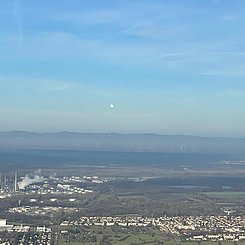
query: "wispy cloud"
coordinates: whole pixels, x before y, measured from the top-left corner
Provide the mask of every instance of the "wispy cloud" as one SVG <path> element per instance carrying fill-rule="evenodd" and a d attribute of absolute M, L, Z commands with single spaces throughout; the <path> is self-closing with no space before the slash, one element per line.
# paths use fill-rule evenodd
<path fill-rule="evenodd" d="M 54 89 L 52 90 L 60 92 L 65 92 L 69 90 L 69 88 L 70 90 L 72 86 L 71 83 L 60 83 L 62 84 L 58 84 L 52 88 Z"/>
<path fill-rule="evenodd" d="M 23 38 L 23 26 L 22 9 L 22 5 L 21 0 L 15 0 L 14 5 L 14 15 L 17 25 L 18 30 L 18 34 L 21 41 Z"/>
<path fill-rule="evenodd" d="M 202 75 L 219 76 L 243 76 L 243 78 L 245 74 L 245 70 L 212 70 L 208 71 L 199 73 Z"/>

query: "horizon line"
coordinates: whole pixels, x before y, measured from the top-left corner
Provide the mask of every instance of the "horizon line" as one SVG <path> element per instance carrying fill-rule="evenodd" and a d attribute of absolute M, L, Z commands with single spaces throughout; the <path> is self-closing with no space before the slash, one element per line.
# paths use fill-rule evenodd
<path fill-rule="evenodd" d="M 210 138 L 237 139 L 245 139 L 245 137 L 238 137 L 220 136 L 205 136 L 186 134 L 167 134 L 150 132 L 140 133 L 128 133 L 110 132 L 99 132 L 73 131 L 64 130 L 62 131 L 50 131 L 52 132 L 44 131 L 40 132 L 36 131 L 20 130 L 0 130 L 0 133 L 15 133 L 13 132 L 20 133 L 24 133 L 43 134 L 54 134 L 65 133 L 84 134 L 107 134 L 128 135 L 147 135 L 166 136 L 171 136 L 186 137 L 205 138 Z"/>

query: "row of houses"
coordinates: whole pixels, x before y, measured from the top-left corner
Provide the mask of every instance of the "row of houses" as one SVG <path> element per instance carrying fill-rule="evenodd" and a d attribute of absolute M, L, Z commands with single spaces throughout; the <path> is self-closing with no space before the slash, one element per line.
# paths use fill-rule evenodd
<path fill-rule="evenodd" d="M 208 240 L 221 241 L 234 241 L 245 240 L 245 216 L 182 216 L 170 217 L 166 216 L 157 218 L 150 217 L 130 216 L 113 216 L 109 217 L 82 217 L 78 220 L 70 221 L 64 221 L 60 224 L 61 230 L 69 226 L 114 226 L 114 225 L 126 227 L 136 226 L 139 227 L 155 226 L 165 233 L 176 235 L 186 240 L 193 241 L 204 241 Z"/>

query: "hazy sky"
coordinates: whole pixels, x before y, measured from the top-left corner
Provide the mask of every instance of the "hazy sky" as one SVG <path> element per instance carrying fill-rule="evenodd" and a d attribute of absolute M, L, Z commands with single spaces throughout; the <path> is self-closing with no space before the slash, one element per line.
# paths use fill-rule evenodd
<path fill-rule="evenodd" d="M 98 132 L 151 132 L 167 134 L 190 134 L 208 136 L 245 136 L 245 0 L 239 0 L 119 0 L 34 0 L 0 0 L 0 130 L 62 131 L 60 130 Z M 114 103 L 116 108 L 110 109 L 109 104 Z"/>

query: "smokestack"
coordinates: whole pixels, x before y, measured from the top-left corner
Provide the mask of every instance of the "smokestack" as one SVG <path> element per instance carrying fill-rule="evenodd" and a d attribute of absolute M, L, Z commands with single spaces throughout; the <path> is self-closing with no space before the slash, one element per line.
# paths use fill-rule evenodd
<path fill-rule="evenodd" d="M 2 174 L 0 172 L 0 186 L 2 192 L 3 190 L 3 185 L 2 178 Z"/>
<path fill-rule="evenodd" d="M 17 192 L 17 182 L 18 178 L 17 171 L 15 171 L 14 184 L 14 192 Z"/>
<path fill-rule="evenodd" d="M 7 182 L 7 174 L 5 174 L 4 179 L 4 189 L 6 192 Z"/>

